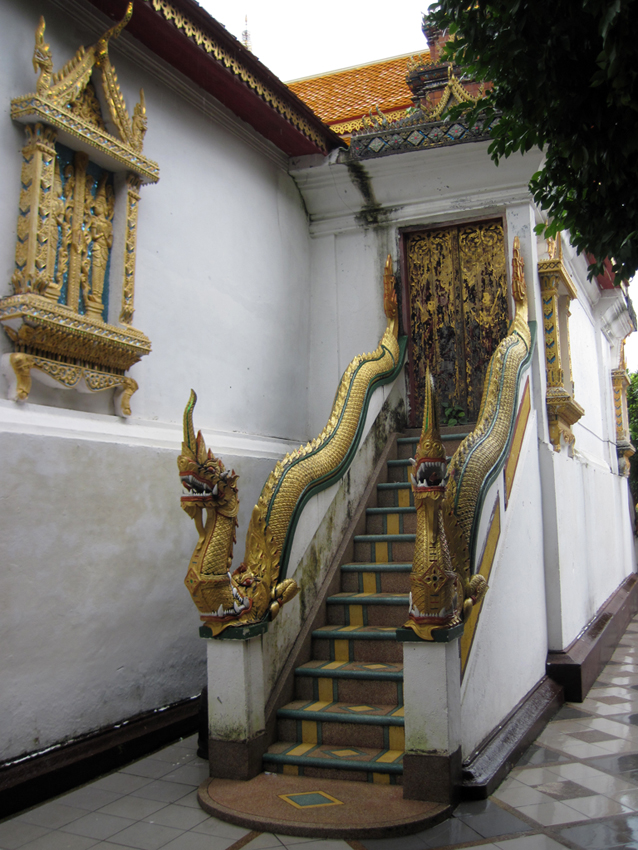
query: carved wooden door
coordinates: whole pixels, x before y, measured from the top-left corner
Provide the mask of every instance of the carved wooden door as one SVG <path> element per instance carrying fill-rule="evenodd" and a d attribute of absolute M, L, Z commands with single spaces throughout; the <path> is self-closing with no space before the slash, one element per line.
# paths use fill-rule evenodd
<path fill-rule="evenodd" d="M 486 368 L 493 352 L 506 334 L 508 324 L 507 289 L 503 225 L 500 219 L 429 230 L 404 232 L 405 264 L 410 325 L 410 383 L 411 423 L 415 428 L 421 426 L 425 372 L 428 362 L 436 381 L 442 424 L 446 424 L 445 407 L 461 408 L 468 422 L 475 422 L 478 417 Z"/>

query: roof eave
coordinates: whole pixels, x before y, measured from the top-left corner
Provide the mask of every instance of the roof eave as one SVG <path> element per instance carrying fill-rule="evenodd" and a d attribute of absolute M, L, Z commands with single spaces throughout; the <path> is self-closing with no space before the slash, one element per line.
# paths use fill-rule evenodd
<path fill-rule="evenodd" d="M 344 144 L 342 140 L 323 123 L 320 118 L 233 36 L 193 0 L 171 0 L 171 4 L 158 0 L 136 0 L 133 14 L 126 31 L 162 59 L 213 96 L 240 118 L 289 156 L 325 153 Z M 113 20 L 122 19 L 126 6 L 126 0 L 88 0 Z"/>

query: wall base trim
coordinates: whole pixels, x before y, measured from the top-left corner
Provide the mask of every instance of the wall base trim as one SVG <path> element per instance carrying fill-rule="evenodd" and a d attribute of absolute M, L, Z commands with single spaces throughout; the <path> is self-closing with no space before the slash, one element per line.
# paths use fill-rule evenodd
<path fill-rule="evenodd" d="M 638 611 L 638 577 L 634 573 L 626 578 L 614 593 L 599 610 L 594 618 L 582 633 L 563 651 L 549 651 L 547 659 L 546 671 L 548 676 L 563 687 L 566 701 L 582 702 L 603 668 L 611 657 L 616 646 L 622 637 L 631 619 Z"/>
<path fill-rule="evenodd" d="M 161 708 L 149 711 L 53 747 L 44 752 L 35 752 L 0 764 L 0 818 L 6 817 L 91 780 L 102 774 L 118 768 L 178 739 L 196 733 L 200 699 L 198 695 Z"/>
<path fill-rule="evenodd" d="M 458 785 L 461 774 L 462 760 L 460 746 L 457 751 L 448 755 L 441 755 L 422 753 L 406 753 L 403 758 L 403 798 L 407 800 L 429 801 L 448 805 L 457 803 L 459 798 Z"/>
<path fill-rule="evenodd" d="M 208 756 L 210 767 L 210 777 L 215 778 L 247 781 L 257 776 L 263 771 L 262 758 L 268 747 L 268 737 L 265 730 L 245 741 L 224 741 L 210 737 L 208 743 Z"/>
<path fill-rule="evenodd" d="M 515 764 L 522 753 L 535 739 L 547 723 L 564 702 L 563 688 L 546 676 L 526 695 L 509 716 L 469 760 L 464 764 L 458 791 L 461 799 L 467 800 L 486 799 L 498 786 Z"/>

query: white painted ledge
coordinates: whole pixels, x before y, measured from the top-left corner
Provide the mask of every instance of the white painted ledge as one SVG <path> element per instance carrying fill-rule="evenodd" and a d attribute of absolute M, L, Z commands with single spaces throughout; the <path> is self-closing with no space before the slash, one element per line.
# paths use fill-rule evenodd
<path fill-rule="evenodd" d="M 33 404 L 0 400 L 0 431 L 102 443 L 113 443 L 169 449 L 179 452 L 183 437 L 182 424 L 156 422 L 132 418 L 124 421 L 118 417 L 63 409 Z M 211 447 L 217 456 L 225 454 L 254 457 L 280 459 L 288 452 L 299 447 L 299 442 L 255 434 L 223 432 L 204 427 L 206 445 Z"/>

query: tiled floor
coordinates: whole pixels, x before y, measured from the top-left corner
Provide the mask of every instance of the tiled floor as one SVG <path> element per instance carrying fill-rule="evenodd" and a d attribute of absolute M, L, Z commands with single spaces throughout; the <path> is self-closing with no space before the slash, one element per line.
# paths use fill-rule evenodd
<path fill-rule="evenodd" d="M 206 815 L 198 806 L 195 789 L 207 775 L 207 763 L 197 758 L 194 736 L 53 800 L 0 823 L 0 850 L 199 850 L 263 850 L 287 848 L 309 850 L 427 850 L 444 847 L 481 848 L 485 850 L 553 850 L 562 847 L 602 850 L 638 847 L 638 617 L 631 624 L 611 660 L 582 704 L 566 704 L 523 756 L 511 774 L 488 801 L 461 804 L 449 820 L 429 830 L 403 838 L 361 841 L 320 840 L 249 832 Z"/>

